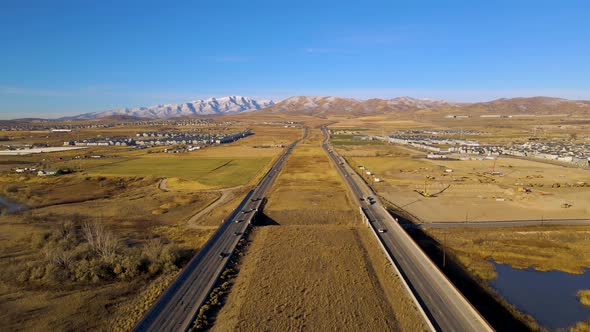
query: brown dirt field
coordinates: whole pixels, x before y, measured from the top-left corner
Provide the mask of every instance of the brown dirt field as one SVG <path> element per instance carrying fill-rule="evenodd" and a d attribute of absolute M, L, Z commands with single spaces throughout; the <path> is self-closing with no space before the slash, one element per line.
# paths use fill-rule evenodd
<path fill-rule="evenodd" d="M 584 203 L 590 201 L 590 171 L 581 169 L 569 168 L 539 162 L 509 158 L 499 158 L 495 160 L 478 160 L 458 161 L 418 159 L 412 157 L 424 155 L 411 150 L 395 146 L 381 147 L 345 147 L 344 151 L 352 165 L 358 166 L 363 165 L 383 181 L 374 184 L 374 188 L 388 200 L 416 215 L 425 221 L 466 221 L 473 222 L 489 220 L 545 219 L 554 218 L 590 218 L 590 205 Z M 426 176 L 432 177 L 426 182 L 427 190 L 432 194 L 451 186 L 437 197 L 424 197 L 415 191 L 423 191 Z M 531 188 L 533 192 L 527 193 L 518 190 L 523 187 Z M 489 173 L 493 170 L 501 172 L 503 176 L 494 176 Z M 573 204 L 570 208 L 562 208 L 563 203 Z M 554 184 L 559 184 L 560 188 L 554 188 Z M 451 168 L 451 173 L 444 172 Z"/>
<path fill-rule="evenodd" d="M 413 304 L 406 296 L 374 242 L 366 227 L 320 226 L 272 226 L 256 229 L 236 282 L 225 305 L 216 320 L 213 331 L 241 330 L 245 331 L 336 330 L 352 331 L 365 330 L 381 331 L 410 330 L 417 331 L 423 329 Z"/>

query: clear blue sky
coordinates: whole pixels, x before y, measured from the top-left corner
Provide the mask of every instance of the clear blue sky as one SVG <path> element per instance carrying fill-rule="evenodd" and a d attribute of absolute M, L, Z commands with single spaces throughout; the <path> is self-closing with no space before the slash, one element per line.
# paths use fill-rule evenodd
<path fill-rule="evenodd" d="M 359 98 L 409 96 L 441 98 L 459 101 L 487 100 L 499 97 L 547 95 L 590 100 L 590 1 L 572 1 L 473 1 L 410 0 L 402 1 L 221 1 L 58 1 L 0 0 L 0 118 L 73 114 L 127 106 L 140 106 L 235 94 L 278 99 L 294 95 L 339 95 Z"/>

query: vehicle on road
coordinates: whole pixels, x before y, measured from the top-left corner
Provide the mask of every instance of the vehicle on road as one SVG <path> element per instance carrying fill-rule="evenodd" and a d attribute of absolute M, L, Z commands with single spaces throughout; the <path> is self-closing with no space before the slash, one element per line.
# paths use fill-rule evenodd
<path fill-rule="evenodd" d="M 385 233 L 387 230 L 383 228 L 381 228 L 377 230 L 379 231 L 377 232 L 381 233 Z"/>
<path fill-rule="evenodd" d="M 243 221 L 242 219 L 237 219 L 236 218 L 235 223 L 239 223 Z"/>
<path fill-rule="evenodd" d="M 229 254 L 224 252 L 222 252 L 218 255 L 223 258 L 224 258 L 228 256 L 229 256 Z"/>

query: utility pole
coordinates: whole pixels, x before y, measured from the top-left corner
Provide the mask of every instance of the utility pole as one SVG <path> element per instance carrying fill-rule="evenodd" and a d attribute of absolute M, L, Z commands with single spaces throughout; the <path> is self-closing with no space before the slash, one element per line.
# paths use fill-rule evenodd
<path fill-rule="evenodd" d="M 445 268 L 446 266 L 446 255 L 447 237 L 447 233 L 449 233 L 445 230 L 443 234 L 444 234 L 443 241 L 443 258 L 442 267 Z"/>

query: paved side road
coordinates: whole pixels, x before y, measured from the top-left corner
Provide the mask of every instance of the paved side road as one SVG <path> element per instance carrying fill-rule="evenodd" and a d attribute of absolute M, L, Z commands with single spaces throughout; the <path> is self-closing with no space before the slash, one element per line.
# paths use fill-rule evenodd
<path fill-rule="evenodd" d="M 388 254 L 396 264 L 402 275 L 409 285 L 414 295 L 418 300 L 431 325 L 435 330 L 444 331 L 494 331 L 486 321 L 433 263 L 386 210 L 373 192 L 343 158 L 337 155 L 329 145 L 329 135 L 326 129 L 322 128 L 326 139 L 322 145 L 337 166 L 355 197 L 358 204 L 364 212 L 372 229 L 386 248 Z M 369 201 L 368 197 L 373 197 L 373 204 Z"/>
<path fill-rule="evenodd" d="M 134 328 L 133 331 L 185 331 L 189 330 L 199 311 L 232 255 L 238 243 L 258 212 L 264 197 L 285 161 L 288 155 L 299 141 L 297 141 L 288 147 L 254 189 L 249 192 L 240 204 L 222 224 L 210 239 L 191 260 L 178 276 Z"/>

